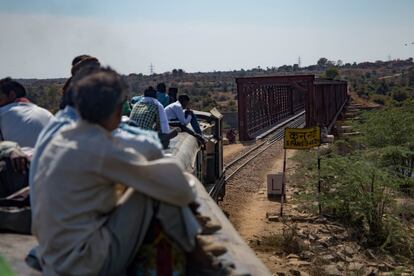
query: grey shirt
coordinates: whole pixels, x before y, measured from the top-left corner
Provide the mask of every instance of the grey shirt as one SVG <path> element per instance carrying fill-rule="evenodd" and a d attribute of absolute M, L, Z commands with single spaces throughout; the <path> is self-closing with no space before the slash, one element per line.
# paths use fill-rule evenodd
<path fill-rule="evenodd" d="M 40 159 L 34 178 L 34 192 L 37 198 L 36 203 L 32 210 L 33 214 L 33 232 L 40 244 L 38 253 L 44 270 L 44 275 L 54 275 L 69 271 L 76 275 L 92 275 L 98 273 L 107 255 L 111 237 L 104 225 L 110 213 L 117 205 L 115 184 L 119 183 L 129 186 L 146 195 L 164 202 L 179 206 L 184 206 L 195 200 L 195 194 L 179 167 L 174 161 L 167 159 L 161 159 L 154 161 L 149 161 L 131 147 L 119 147 L 111 134 L 99 126 L 82 121 L 63 130 L 50 141 Z"/>

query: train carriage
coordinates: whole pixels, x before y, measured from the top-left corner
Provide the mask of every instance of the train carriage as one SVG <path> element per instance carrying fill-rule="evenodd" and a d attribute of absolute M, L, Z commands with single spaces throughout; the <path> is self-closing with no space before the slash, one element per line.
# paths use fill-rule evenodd
<path fill-rule="evenodd" d="M 187 133 L 181 133 L 171 140 L 169 149 L 165 150 L 165 155 L 175 159 L 185 171 L 191 173 L 199 179 L 203 186 L 196 186 L 197 192 L 197 201 L 200 205 L 199 210 L 203 215 L 209 217 L 214 224 L 218 224 L 223 228 L 212 235 L 205 236 L 212 242 L 223 245 L 227 249 L 226 253 L 218 257 L 217 260 L 221 266 L 230 268 L 229 275 L 272 275 L 264 264 L 260 261 L 253 251 L 240 236 L 220 208 L 216 203 L 218 200 L 222 199 L 225 193 L 225 174 L 223 166 L 223 149 L 221 128 L 222 120 L 222 116 L 215 108 L 209 112 L 194 111 L 197 117 L 204 135 L 208 140 L 204 149 L 201 148 L 194 137 Z"/>
<path fill-rule="evenodd" d="M 193 175 L 199 180 L 195 186 L 197 193 L 197 203 L 201 206 L 197 209 L 202 215 L 210 218 L 212 223 L 220 225 L 221 229 L 210 235 L 203 236 L 210 241 L 224 246 L 228 252 L 215 258 L 216 266 L 224 268 L 219 272 L 231 275 L 270 275 L 269 271 L 242 239 L 216 203 L 223 197 L 225 192 L 223 162 L 223 151 L 221 125 L 222 115 L 214 109 L 210 112 L 194 112 L 199 119 L 203 133 L 208 140 L 205 147 L 201 147 L 193 136 L 184 132 L 180 133 L 172 140 L 168 149 L 163 152 L 165 156 L 176 160 L 183 170 Z M 30 269 L 24 262 L 27 252 L 37 243 L 33 236 L 10 234 L 1 234 L 0 253 L 10 264 L 13 270 L 20 275 L 41 275 L 36 271 Z"/>

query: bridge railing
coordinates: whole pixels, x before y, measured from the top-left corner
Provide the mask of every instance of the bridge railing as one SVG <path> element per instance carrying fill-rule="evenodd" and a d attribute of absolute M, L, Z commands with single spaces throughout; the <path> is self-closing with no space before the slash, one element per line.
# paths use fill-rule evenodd
<path fill-rule="evenodd" d="M 305 106 L 306 114 L 306 126 L 316 126 L 327 127 L 329 132 L 331 130 L 332 124 L 348 99 L 347 88 L 347 82 L 345 81 L 322 79 L 316 79 L 314 82 L 314 89 L 309 94 L 309 100 Z"/>
<path fill-rule="evenodd" d="M 304 109 L 305 105 L 306 95 L 305 91 L 312 89 L 314 77 L 313 75 L 300 75 L 296 76 L 257 77 L 245 78 L 236 78 L 238 95 L 239 135 L 241 140 L 249 140 L 255 137 L 258 133 L 275 125 L 287 118 Z"/>
<path fill-rule="evenodd" d="M 307 126 L 326 126 L 330 130 L 332 121 L 336 119 L 337 114 L 341 110 L 347 99 L 347 82 L 324 79 L 315 79 L 315 75 L 295 75 L 287 76 L 236 78 L 238 97 L 238 108 L 239 138 L 243 141 L 250 140 L 256 137 L 259 133 L 267 130 L 276 125 L 285 119 L 305 109 L 306 113 L 306 122 Z"/>

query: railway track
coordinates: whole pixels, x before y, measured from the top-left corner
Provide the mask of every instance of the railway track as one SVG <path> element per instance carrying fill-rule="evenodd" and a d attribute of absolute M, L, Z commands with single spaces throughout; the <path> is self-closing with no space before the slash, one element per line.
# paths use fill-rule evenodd
<path fill-rule="evenodd" d="M 284 128 L 289 127 L 295 128 L 299 127 L 303 127 L 305 124 L 305 114 L 300 115 L 302 116 L 292 118 L 292 119 L 285 121 L 281 127 L 276 129 L 273 133 L 268 135 L 268 138 L 265 139 L 258 144 L 254 146 L 246 152 L 241 155 L 225 165 L 224 169 L 226 174 L 225 181 L 227 181 L 232 178 L 235 174 L 257 157 L 274 144 L 283 139 L 284 132 Z"/>

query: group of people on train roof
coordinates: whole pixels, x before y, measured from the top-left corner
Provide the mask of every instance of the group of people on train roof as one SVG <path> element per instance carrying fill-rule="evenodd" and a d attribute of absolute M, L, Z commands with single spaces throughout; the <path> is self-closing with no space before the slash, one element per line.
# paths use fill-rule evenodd
<path fill-rule="evenodd" d="M 211 253 L 199 249 L 208 243 L 196 236 L 202 232 L 220 228 L 213 225 L 197 211 L 196 192 L 199 182 L 195 177 L 183 172 L 174 159 L 163 157 L 162 148 L 168 146 L 168 141 L 180 131 L 185 131 L 195 136 L 201 144 L 205 141 L 194 112 L 187 108 L 191 99 L 186 95 L 177 95 L 177 89 L 170 88 L 168 95 L 164 82 L 146 89 L 143 96 L 131 98 L 131 103 L 127 101 L 128 87 L 123 77 L 111 68 L 102 66 L 97 58 L 87 55 L 81 55 L 73 59 L 70 77 L 63 86 L 60 110 L 54 115 L 27 99 L 25 87 L 12 78 L 0 79 L 0 159 L 10 159 L 2 169 L 0 163 L 0 173 L 11 169 L 13 173 L 28 174 L 28 186 L 30 191 L 31 225 L 32 233 L 39 243 L 28 256 L 36 259 L 34 266 L 46 275 L 122 275 L 128 272 L 141 246 L 148 236 L 148 229 L 153 229 L 154 223 L 185 253 L 195 264 L 201 255 L 224 252 L 220 245 L 209 246 Z M 127 113 L 129 118 L 120 119 Z"/>

